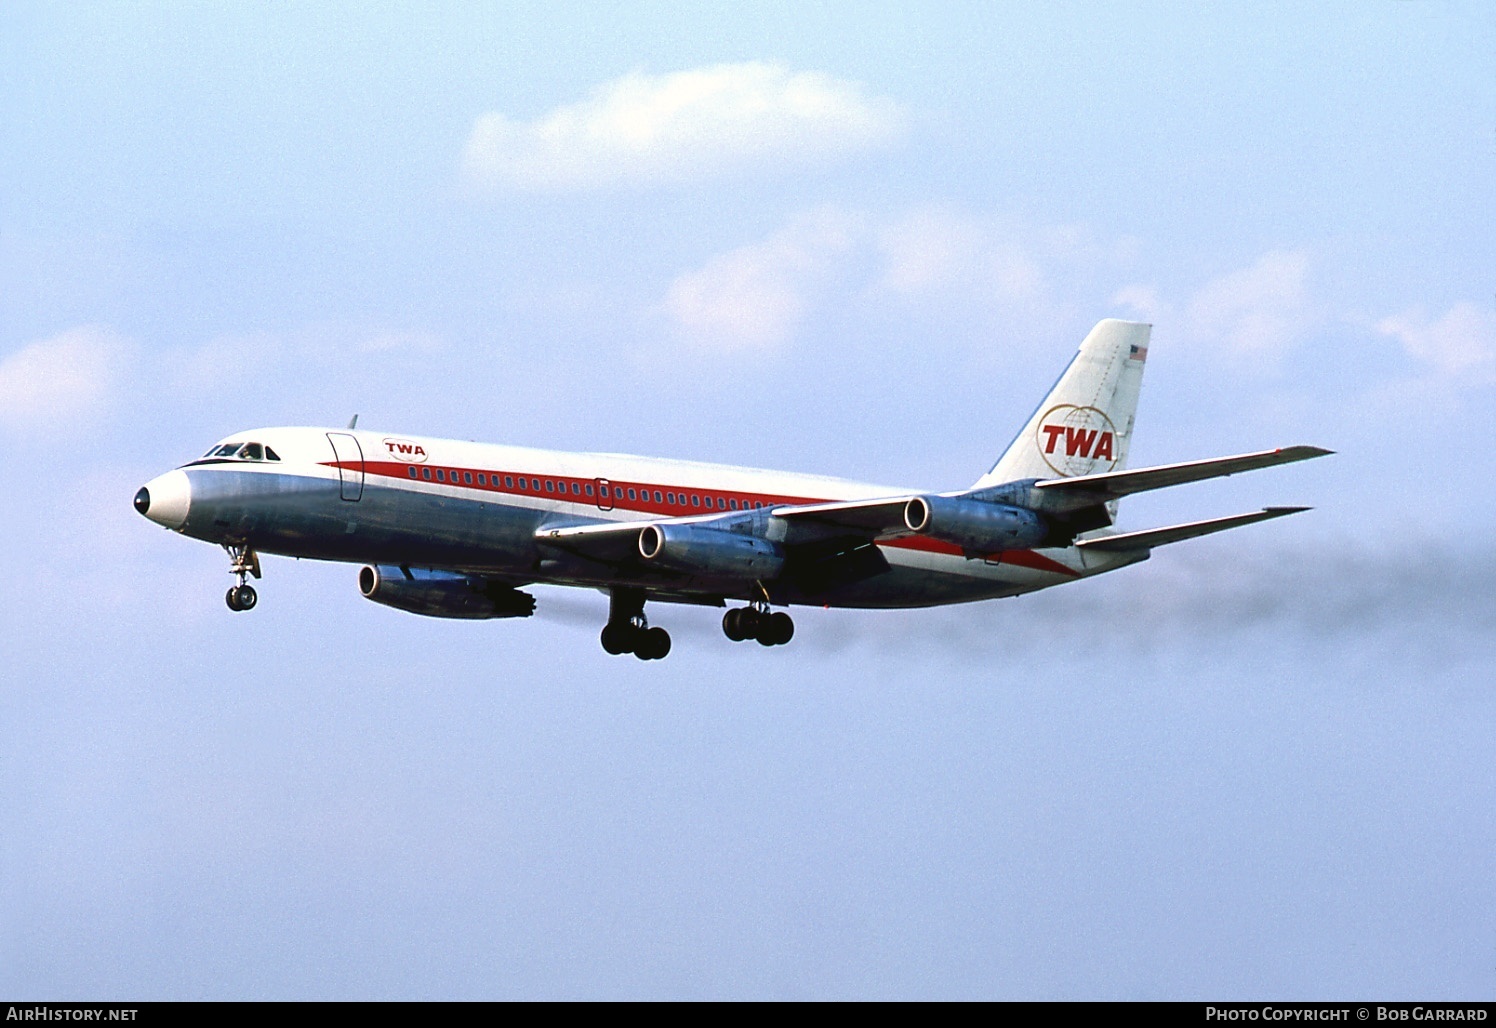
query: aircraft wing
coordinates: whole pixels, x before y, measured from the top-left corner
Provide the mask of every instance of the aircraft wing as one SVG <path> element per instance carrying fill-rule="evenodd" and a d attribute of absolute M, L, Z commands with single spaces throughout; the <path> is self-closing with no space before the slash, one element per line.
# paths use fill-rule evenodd
<path fill-rule="evenodd" d="M 783 543 L 791 546 L 849 537 L 869 541 L 909 533 L 904 521 L 904 509 L 911 496 L 860 501 L 844 501 L 777 507 L 767 512 L 785 523 Z M 608 563 L 617 563 L 637 558 L 640 531 L 652 524 L 689 523 L 713 527 L 726 527 L 723 522 L 735 522 L 749 516 L 745 511 L 730 514 L 645 519 L 620 522 L 599 522 L 574 525 L 544 525 L 535 531 L 536 542 L 562 549 L 587 558 Z"/>
<path fill-rule="evenodd" d="M 1100 503 L 1136 493 L 1324 456 L 1334 452 L 1313 446 L 1293 446 L 1267 451 L 1138 469 L 1040 481 L 1036 484 L 1036 489 L 1063 494 L 1073 494 L 1089 503 Z"/>
<path fill-rule="evenodd" d="M 1156 529 L 1078 540 L 1075 545 L 1083 550 L 1092 550 L 1108 552 L 1132 552 L 1151 549 L 1155 547 L 1308 510 L 1308 507 L 1269 507 L 1261 511 L 1194 522 Z"/>
<path fill-rule="evenodd" d="M 797 537 L 838 535 L 864 537 L 870 540 L 910 534 L 904 519 L 905 509 L 913 495 L 864 500 L 840 501 L 773 508 L 772 515 L 787 524 L 787 542 L 794 542 Z"/>

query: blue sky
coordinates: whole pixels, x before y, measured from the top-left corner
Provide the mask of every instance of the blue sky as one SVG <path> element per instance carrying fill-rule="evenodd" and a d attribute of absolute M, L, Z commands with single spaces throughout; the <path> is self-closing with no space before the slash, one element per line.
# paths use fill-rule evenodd
<path fill-rule="evenodd" d="M 0 994 L 145 998 L 616 997 L 1489 998 L 1496 983 L 1496 772 L 1489 424 L 1495 391 L 1496 13 L 1472 1 L 1337 4 L 761 5 L 380 6 L 6 5 L 0 35 L 0 467 L 13 485 L 0 559 Z M 596 644 L 603 597 L 548 589 L 532 622 L 451 625 L 392 612 L 357 596 L 353 568 L 270 559 L 254 615 L 227 612 L 223 555 L 156 529 L 129 509 L 136 486 L 230 432 L 263 424 L 360 424 L 404 433 L 657 454 L 954 489 L 985 471 L 1095 320 L 1140 317 L 1155 325 L 1132 462 L 1161 463 L 1299 442 L 1333 447 L 1336 458 L 1128 500 L 1127 530 L 1281 503 L 1312 503 L 1314 513 L 1168 549 L 1117 575 L 1014 601 L 915 613 L 803 612 L 793 646 L 748 652 L 723 640 L 709 611 L 658 609 L 677 646 L 663 664 L 608 658 Z"/>

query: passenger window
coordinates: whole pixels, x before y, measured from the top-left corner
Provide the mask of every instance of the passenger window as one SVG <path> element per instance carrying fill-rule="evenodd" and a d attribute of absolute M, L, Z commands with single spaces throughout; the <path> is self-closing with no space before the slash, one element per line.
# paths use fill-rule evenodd
<path fill-rule="evenodd" d="M 280 461 L 281 459 L 277 453 L 272 448 L 267 445 L 264 449 L 265 456 L 267 460 L 276 461 Z"/>
<path fill-rule="evenodd" d="M 571 485 L 572 494 L 576 495 L 580 495 L 581 491 L 579 483 L 573 482 Z M 590 493 L 590 487 L 589 490 Z"/>
<path fill-rule="evenodd" d="M 480 472 L 477 476 L 477 485 L 483 486 L 487 484 L 486 478 L 485 474 Z"/>
<path fill-rule="evenodd" d="M 675 502 L 675 494 L 672 492 L 666 492 L 666 503 L 673 505 Z"/>
<path fill-rule="evenodd" d="M 631 500 L 637 500 L 636 489 L 632 487 L 627 489 L 628 498 Z"/>
<path fill-rule="evenodd" d="M 662 493 L 658 490 L 654 490 L 654 501 L 657 503 L 663 502 L 662 499 Z"/>
<path fill-rule="evenodd" d="M 440 482 L 445 482 L 445 474 L 443 469 L 436 469 L 436 480 Z"/>
<path fill-rule="evenodd" d="M 470 486 L 473 482 L 473 478 L 471 472 L 464 472 L 463 475 L 464 484 L 469 484 Z"/>
<path fill-rule="evenodd" d="M 410 466 L 408 470 L 409 477 L 413 479 L 417 478 L 418 471 L 414 466 Z"/>
<path fill-rule="evenodd" d="M 730 509 L 737 510 L 738 508 L 737 500 L 732 498 L 729 502 Z"/>
<path fill-rule="evenodd" d="M 700 497 L 696 494 L 691 494 L 691 503 L 693 507 L 700 507 Z"/>
<path fill-rule="evenodd" d="M 507 476 L 507 474 L 504 478 L 506 488 L 513 488 L 513 483 L 512 476 Z"/>
<path fill-rule="evenodd" d="M 545 490 L 548 492 L 554 492 L 554 484 L 552 480 L 545 480 Z"/>
<path fill-rule="evenodd" d="M 421 473 L 423 479 L 429 481 L 432 476 L 430 468 L 423 468 Z"/>
<path fill-rule="evenodd" d="M 594 496 L 594 489 L 593 485 L 589 484 L 585 487 L 585 494 L 589 497 Z"/>

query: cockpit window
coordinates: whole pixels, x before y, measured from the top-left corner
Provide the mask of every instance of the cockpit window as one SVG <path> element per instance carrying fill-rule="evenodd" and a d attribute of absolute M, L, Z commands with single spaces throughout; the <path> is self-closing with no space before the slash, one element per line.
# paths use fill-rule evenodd
<path fill-rule="evenodd" d="M 280 461 L 280 457 L 270 446 L 266 445 L 264 449 L 265 459 L 272 461 Z"/>
<path fill-rule="evenodd" d="M 241 459 L 254 460 L 258 461 L 263 459 L 263 448 L 261 444 L 253 442 L 245 444 L 240 450 L 238 455 Z"/>
<path fill-rule="evenodd" d="M 237 442 L 232 442 L 220 446 L 209 452 L 213 456 L 225 457 L 232 456 L 243 445 Z"/>

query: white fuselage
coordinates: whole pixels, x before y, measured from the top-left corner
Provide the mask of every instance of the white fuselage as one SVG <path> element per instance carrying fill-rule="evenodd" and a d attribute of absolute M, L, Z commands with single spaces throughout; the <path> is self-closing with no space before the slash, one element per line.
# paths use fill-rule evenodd
<path fill-rule="evenodd" d="M 711 603 L 768 595 L 774 602 L 859 607 L 917 607 L 1014 595 L 1105 571 L 1139 559 L 1067 548 L 1013 550 L 976 555 L 916 534 L 877 542 L 888 571 L 813 591 L 789 582 L 735 581 L 677 573 L 665 576 L 637 561 L 601 562 L 547 546 L 536 536 L 552 525 L 680 520 L 726 525 L 774 538 L 774 508 L 909 495 L 910 491 L 820 476 L 614 454 L 573 453 L 349 430 L 270 428 L 235 434 L 197 460 L 146 484 L 146 516 L 193 538 L 268 554 L 481 573 L 515 586 L 530 583 L 642 589 L 658 599 Z M 260 459 L 245 455 L 245 444 L 259 444 Z"/>

